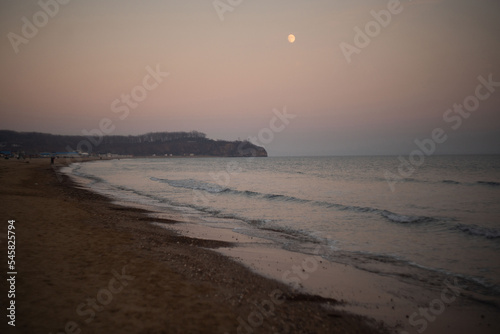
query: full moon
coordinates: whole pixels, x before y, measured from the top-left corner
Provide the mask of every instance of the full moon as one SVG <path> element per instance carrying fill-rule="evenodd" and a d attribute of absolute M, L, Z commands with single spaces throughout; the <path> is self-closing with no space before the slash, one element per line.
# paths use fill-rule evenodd
<path fill-rule="evenodd" d="M 291 33 L 288 37 L 288 41 L 291 43 L 294 43 L 295 39 L 295 36 L 292 34 Z"/>

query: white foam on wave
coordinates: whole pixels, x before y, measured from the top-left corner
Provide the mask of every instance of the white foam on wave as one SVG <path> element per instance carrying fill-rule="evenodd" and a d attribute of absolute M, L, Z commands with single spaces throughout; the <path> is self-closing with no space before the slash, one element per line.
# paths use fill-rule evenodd
<path fill-rule="evenodd" d="M 206 191 L 210 193 L 218 193 L 222 192 L 227 189 L 215 184 L 210 183 L 192 179 L 183 179 L 177 180 L 161 179 L 154 177 L 150 177 L 150 180 L 168 184 L 173 187 L 189 189 L 196 190 L 201 190 Z"/>
<path fill-rule="evenodd" d="M 490 228 L 486 227 L 482 227 L 474 225 L 467 225 L 459 224 L 458 226 L 457 224 L 457 229 L 461 230 L 463 232 L 476 236 L 480 236 L 484 237 L 488 239 L 493 239 L 500 238 L 500 229 Z"/>
<path fill-rule="evenodd" d="M 384 211 L 380 214 L 384 217 L 393 222 L 400 223 L 418 223 L 431 221 L 432 219 L 428 217 L 419 216 L 401 215 L 393 213 L 389 211 Z"/>

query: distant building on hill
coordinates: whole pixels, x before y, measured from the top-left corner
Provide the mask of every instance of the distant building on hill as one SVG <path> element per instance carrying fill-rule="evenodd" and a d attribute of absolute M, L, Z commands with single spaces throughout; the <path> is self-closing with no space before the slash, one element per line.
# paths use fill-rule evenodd
<path fill-rule="evenodd" d="M 75 157 L 88 156 L 88 154 L 87 153 L 83 154 L 78 152 L 42 152 L 44 153 L 39 153 L 40 157 L 51 157 L 68 158 Z"/>

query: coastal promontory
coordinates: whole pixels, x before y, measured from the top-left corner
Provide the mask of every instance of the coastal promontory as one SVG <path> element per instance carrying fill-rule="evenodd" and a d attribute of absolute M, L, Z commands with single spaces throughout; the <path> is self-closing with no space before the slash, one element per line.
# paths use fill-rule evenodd
<path fill-rule="evenodd" d="M 4 130 L 0 130 L 0 150 L 5 155 L 10 153 L 14 154 L 31 155 L 76 152 L 81 154 L 96 155 L 110 154 L 138 156 L 203 156 L 226 157 L 267 157 L 267 151 L 262 147 L 255 145 L 248 141 L 238 141 L 215 140 L 207 138 L 205 134 L 197 131 L 183 132 L 156 132 L 133 136 L 112 135 L 104 136 L 85 136 L 57 135 L 34 132 L 19 132 Z"/>

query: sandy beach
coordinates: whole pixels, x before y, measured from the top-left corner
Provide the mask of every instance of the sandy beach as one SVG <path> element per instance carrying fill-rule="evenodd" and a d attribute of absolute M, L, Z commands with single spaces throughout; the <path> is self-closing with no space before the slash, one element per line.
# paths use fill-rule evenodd
<path fill-rule="evenodd" d="M 5 314 L 7 300 L 2 298 L 3 319 L 1 333 L 270 333 L 374 333 L 383 331 L 380 323 L 336 309 L 340 301 L 295 292 L 284 284 L 258 275 L 242 265 L 215 251 L 219 248 L 230 249 L 231 242 L 188 238 L 149 223 L 152 222 L 176 225 L 176 221 L 152 219 L 143 210 L 118 206 L 103 197 L 77 187 L 68 178 L 58 175 L 47 159 L 32 159 L 29 163 L 15 160 L 0 161 L 2 216 L 1 242 L 5 245 L 7 240 L 7 221 L 14 220 L 16 240 L 15 327 L 7 325 Z M 6 271 L 2 270 L 2 294 L 7 294 Z"/>

